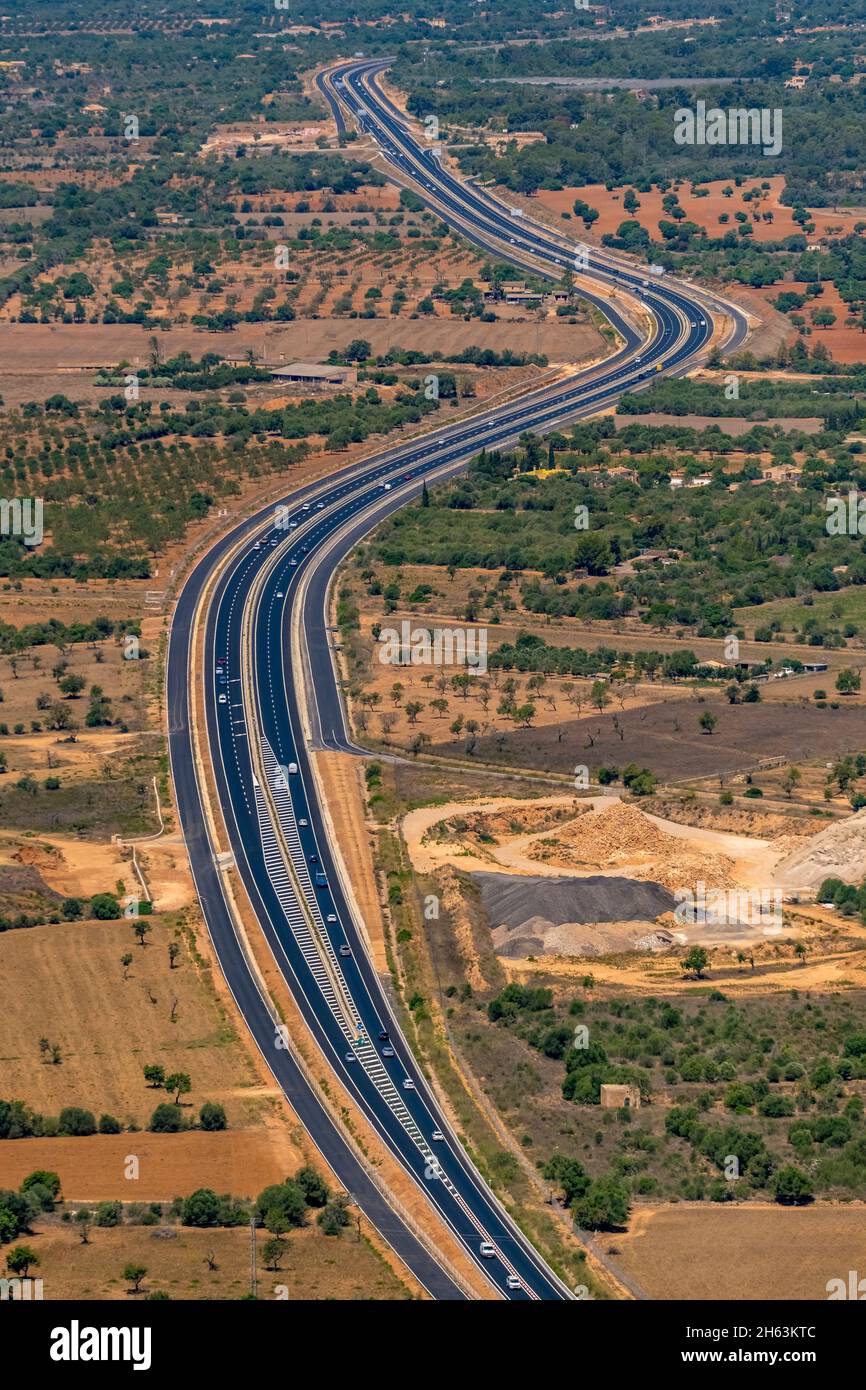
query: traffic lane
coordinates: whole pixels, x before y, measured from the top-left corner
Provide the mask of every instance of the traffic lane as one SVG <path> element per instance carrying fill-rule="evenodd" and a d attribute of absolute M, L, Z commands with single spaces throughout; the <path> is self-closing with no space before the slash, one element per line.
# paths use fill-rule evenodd
<path fill-rule="evenodd" d="M 309 1023 L 318 1025 L 319 1042 L 350 1091 L 354 1091 L 374 1123 L 381 1118 L 392 1147 L 397 1146 L 417 1178 L 425 1178 L 426 1158 L 413 1146 L 409 1148 L 404 1127 L 388 1114 L 376 1113 L 381 1094 L 366 1072 L 345 1062 L 346 1037 L 322 998 L 283 914 L 281 905 L 271 883 L 263 856 L 257 851 L 253 834 L 242 835 L 238 862 L 242 872 L 246 861 L 251 875 L 243 874 L 253 900 L 258 896 L 279 941 L 295 982 L 294 994 L 300 1005 L 310 1004 Z M 465 1230 L 465 1212 L 446 1187 L 435 1189 L 436 1204 L 454 1229 L 468 1244 L 470 1253 L 477 1259 L 474 1248 L 485 1236 Z M 239 795 L 232 757 L 222 752 L 217 764 L 218 782 L 227 781 L 226 801 L 233 811 L 235 820 L 250 821 L 250 812 L 244 810 L 245 800 Z M 474 1193 L 460 1193 L 476 1220 L 487 1217 L 487 1224 L 494 1224 L 489 1236 L 510 1261 L 521 1261 L 523 1256 L 510 1250 L 511 1233 L 491 1222 L 482 1198 L 477 1200 Z M 507 1269 L 486 1264 L 480 1268 L 506 1292 Z M 234 742 L 225 717 L 221 733 L 224 745 Z M 235 596 L 229 587 L 224 600 L 231 610 Z M 238 577 L 240 583 L 248 582 L 250 572 L 242 571 Z M 220 713 L 217 709 L 215 723 L 220 737 Z M 241 763 L 246 766 L 246 753 L 241 751 Z M 412 1103 L 414 1096 L 407 1095 L 403 1099 Z"/>
<path fill-rule="evenodd" d="M 172 626 L 167 667 L 167 702 L 170 713 L 169 746 L 176 801 L 196 887 L 209 935 L 219 962 L 236 1003 L 268 1067 L 333 1172 L 427 1290 L 436 1298 L 463 1300 L 464 1294 L 396 1215 L 341 1136 L 289 1052 L 274 1050 L 274 1022 L 252 978 L 223 895 L 221 879 L 214 863 L 200 799 L 190 730 L 188 668 L 191 619 L 201 593 L 186 587 L 178 620 Z"/>
<path fill-rule="evenodd" d="M 264 734 L 273 746 L 278 746 L 286 766 L 298 760 L 300 774 L 288 776 L 295 816 L 310 823 L 300 831 L 306 854 L 317 853 L 316 864 L 330 865 L 328 884 L 315 891 L 322 914 L 332 913 L 348 939 L 351 919 L 330 859 L 330 848 L 315 796 L 311 796 L 306 787 L 309 769 L 302 741 L 295 737 L 288 723 L 285 728 L 272 724 L 270 714 L 262 719 Z M 461 1150 L 447 1150 L 448 1162 L 439 1151 L 435 1156 L 444 1176 L 461 1185 L 464 1200 L 470 1196 L 462 1182 L 468 1182 L 474 1189 L 475 1214 L 483 1220 L 486 1230 L 475 1234 L 476 1242 L 488 1237 L 516 1265 L 535 1254 L 522 1246 L 520 1234 L 510 1228 L 504 1213 L 491 1206 L 489 1192 L 467 1166 Z M 442 1120 L 394 1020 L 387 1018 L 388 1030 L 395 1042 L 399 1038 L 405 1055 L 389 1059 L 380 1058 L 393 1080 L 402 1081 L 404 1067 L 415 1087 L 401 1098 L 421 1130 L 431 1139 L 434 1130 L 442 1128 Z M 355 937 L 353 956 L 339 961 L 367 1034 L 371 1041 L 382 1030 L 385 1007 L 379 982 L 373 971 L 368 977 L 359 964 L 365 960 L 363 948 Z M 257 641 L 260 647 L 268 640 L 282 651 L 280 608 L 263 595 L 259 603 L 262 630 Z M 267 581 L 268 588 L 286 584 L 285 605 L 291 604 L 286 577 L 278 567 Z M 435 1182 L 427 1170 L 430 1154 L 426 1153 L 414 1164 L 416 1177 Z M 266 661 L 269 691 L 273 694 L 272 660 Z M 325 928 L 332 943 L 340 937 L 330 923 Z M 355 1064 L 351 1064 L 351 1081 L 356 1079 Z M 533 1265 L 537 1277 L 547 1278 Z M 282 708 L 282 698 L 277 699 L 278 710 Z"/>

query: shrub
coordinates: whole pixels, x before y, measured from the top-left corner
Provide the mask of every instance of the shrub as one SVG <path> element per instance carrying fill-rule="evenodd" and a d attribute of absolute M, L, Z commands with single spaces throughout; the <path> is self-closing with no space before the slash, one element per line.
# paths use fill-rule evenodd
<path fill-rule="evenodd" d="M 225 1111 L 221 1104 L 213 1102 L 205 1102 L 200 1109 L 199 1120 L 202 1129 L 208 1131 L 222 1131 L 228 1127 Z"/>
<path fill-rule="evenodd" d="M 173 1133 L 178 1132 L 184 1127 L 184 1118 L 180 1106 L 168 1102 L 159 1104 L 154 1110 L 148 1127 L 151 1132 Z"/>
<path fill-rule="evenodd" d="M 60 1114 L 58 1122 L 58 1130 L 61 1135 L 72 1136 L 84 1136 L 96 1133 L 96 1120 L 91 1111 L 79 1107 L 71 1106 L 63 1109 Z"/>

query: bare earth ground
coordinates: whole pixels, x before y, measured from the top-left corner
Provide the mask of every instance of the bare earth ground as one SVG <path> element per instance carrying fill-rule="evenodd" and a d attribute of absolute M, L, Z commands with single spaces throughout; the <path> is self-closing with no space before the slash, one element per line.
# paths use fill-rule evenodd
<path fill-rule="evenodd" d="M 505 749 L 499 753 L 490 734 L 478 740 L 477 759 L 531 769 L 555 769 L 564 773 L 581 763 L 592 769 L 611 762 L 619 766 L 634 760 L 648 767 L 663 781 L 693 779 L 722 775 L 727 779 L 739 772 L 756 768 L 760 759 L 779 756 L 794 762 L 803 756 L 832 758 L 861 749 L 866 741 L 866 710 L 861 705 L 826 711 L 788 702 L 781 718 L 781 706 L 773 703 L 732 706 L 708 697 L 702 706 L 692 699 L 669 700 L 642 710 L 626 709 L 619 717 L 624 737 L 621 741 L 609 717 L 600 718 L 594 713 L 579 720 L 563 720 L 560 729 L 518 729 L 508 734 Z M 699 726 L 699 716 L 708 710 L 719 718 L 715 733 L 708 737 Z M 454 743 L 434 744 L 430 751 L 455 756 Z"/>
<path fill-rule="evenodd" d="M 447 862 L 467 871 L 501 869 L 520 874 L 559 876 L 589 876 L 600 874 L 628 875 L 637 867 L 641 878 L 658 876 L 664 882 L 664 864 L 644 863 L 642 852 L 635 846 L 631 861 L 626 849 L 615 863 L 608 863 L 599 849 L 603 862 L 569 862 L 567 852 L 544 861 L 535 855 L 551 841 L 567 847 L 570 827 L 577 827 L 592 839 L 593 819 L 584 823 L 582 815 L 607 814 L 616 817 L 617 796 L 600 796 L 583 798 L 555 797 L 526 803 L 512 798 L 483 803 L 457 803 L 415 810 L 403 819 L 402 830 L 416 872 L 428 873 Z M 683 854 L 724 856 L 731 864 L 731 878 L 745 886 L 767 884 L 772 878 L 772 869 L 781 851 L 766 841 L 723 832 L 692 827 L 650 815 L 648 822 L 682 845 Z M 428 833 L 443 820 L 469 821 L 480 812 L 498 811 L 507 807 L 518 811 L 564 807 L 577 814 L 577 820 L 564 821 L 561 827 L 502 837 L 499 844 L 483 846 L 483 852 L 472 852 L 471 842 L 457 834 L 439 843 Z M 622 805 L 622 817 L 634 817 L 635 807 Z"/>
<path fill-rule="evenodd" d="M 826 1300 L 828 1279 L 847 1278 L 849 1269 L 862 1269 L 862 1255 L 866 1231 L 866 1205 L 857 1202 L 844 1205 L 817 1204 L 811 1207 L 790 1209 L 750 1203 L 747 1207 L 684 1203 L 660 1208 L 636 1207 L 628 1232 L 598 1237 L 602 1249 L 616 1248 L 612 1262 L 654 1298 L 696 1301 L 733 1299 Z"/>
<path fill-rule="evenodd" d="M 59 1173 L 63 1197 L 68 1201 L 122 1200 L 147 1202 L 170 1201 L 205 1186 L 252 1200 L 268 1184 L 277 1183 L 306 1163 L 306 1156 L 280 1128 L 269 1128 L 169 1134 L 134 1133 L 46 1139 L 0 1140 L 0 1187 L 17 1189 L 28 1173 L 45 1168 Z M 129 1155 L 139 1159 L 139 1178 L 133 1181 L 124 1175 Z"/>
<path fill-rule="evenodd" d="M 45 1224 L 38 1235 L 27 1238 L 42 1262 L 31 1274 L 42 1278 L 44 1299 L 115 1300 L 138 1306 L 121 1272 L 128 1263 L 144 1265 L 149 1271 L 142 1284 L 142 1295 L 159 1290 L 176 1299 L 239 1299 L 250 1290 L 250 1237 L 248 1228 L 201 1230 L 185 1227 L 154 1228 L 125 1226 L 91 1231 L 89 1245 L 81 1246 L 77 1232 L 56 1224 Z M 410 1296 L 406 1288 L 366 1240 L 359 1241 L 350 1228 L 338 1239 L 325 1236 L 313 1226 L 290 1234 L 279 1271 L 266 1270 L 262 1252 L 268 1233 L 256 1233 L 258 1294 L 261 1299 L 402 1299 Z M 216 1271 L 208 1270 L 207 1256 L 214 1256 Z M 157 1230 L 170 1230 L 170 1237 L 160 1236 Z"/>

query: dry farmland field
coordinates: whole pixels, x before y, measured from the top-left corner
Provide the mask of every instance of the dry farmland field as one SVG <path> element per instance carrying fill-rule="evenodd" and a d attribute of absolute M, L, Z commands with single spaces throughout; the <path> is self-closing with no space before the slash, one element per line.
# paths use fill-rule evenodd
<path fill-rule="evenodd" d="M 662 780 L 696 779 L 718 775 L 728 776 L 744 768 L 756 768 L 760 759 L 778 757 L 793 761 L 803 756 L 832 758 L 862 748 L 866 739 L 866 708 L 856 707 L 823 710 L 793 702 L 781 708 L 777 702 L 733 707 L 709 696 L 704 701 L 673 696 L 638 710 L 626 710 L 618 715 L 623 738 L 613 726 L 611 716 L 587 715 L 580 719 L 564 719 L 557 728 L 508 730 L 507 734 L 481 736 L 475 755 L 515 768 L 568 770 L 582 761 L 592 770 L 605 764 L 637 760 L 651 767 Z M 719 720 L 715 732 L 708 736 L 699 725 L 699 717 L 707 711 Z M 453 743 L 434 743 L 430 751 L 462 756 Z"/>
<path fill-rule="evenodd" d="M 785 1209 L 770 1204 L 750 1205 L 746 1208 L 690 1203 L 658 1207 L 640 1206 L 635 1209 L 628 1232 L 595 1237 L 601 1251 L 611 1250 L 610 1261 L 651 1298 L 694 1301 L 735 1300 L 826 1300 L 829 1279 L 848 1279 L 848 1270 L 862 1268 L 862 1253 L 866 1236 L 866 1204 L 854 1202 L 843 1205 L 818 1204 L 802 1209 Z"/>
<path fill-rule="evenodd" d="M 250 1290 L 250 1237 L 248 1228 L 203 1230 L 172 1226 L 93 1229 L 87 1246 L 81 1245 L 77 1231 L 53 1218 L 28 1240 L 41 1262 L 35 1273 L 43 1280 L 45 1300 L 112 1300 L 135 1306 L 139 1300 L 130 1293 L 131 1284 L 121 1276 L 128 1263 L 143 1266 L 147 1271 L 141 1286 L 141 1299 L 156 1291 L 173 1299 L 236 1300 Z M 314 1226 L 290 1234 L 278 1269 L 267 1269 L 263 1251 L 268 1235 L 260 1231 L 257 1237 L 258 1297 L 264 1299 L 394 1300 L 408 1298 L 408 1291 L 364 1237 L 359 1241 L 352 1229 L 333 1239 Z"/>
<path fill-rule="evenodd" d="M 0 934 L 0 975 L 4 1005 L 0 1026 L 0 1058 L 4 1079 L 4 1094 L 23 1100 L 34 1109 L 55 1116 L 64 1105 L 79 1105 L 145 1126 L 154 1107 L 166 1096 L 147 1087 L 142 1074 L 143 1065 L 153 1062 L 191 1074 L 190 1114 L 207 1099 L 223 1102 L 231 1125 L 254 1124 L 270 1106 L 259 1092 L 256 1072 L 190 931 L 154 915 L 145 947 L 138 946 L 128 920 L 49 925 Z M 56 1066 L 44 1058 L 38 1043 L 43 1036 L 60 1046 L 62 1059 Z M 167 947 L 176 940 L 182 948 L 175 968 L 171 970 Z M 125 980 L 121 958 L 127 953 L 134 955 Z"/>

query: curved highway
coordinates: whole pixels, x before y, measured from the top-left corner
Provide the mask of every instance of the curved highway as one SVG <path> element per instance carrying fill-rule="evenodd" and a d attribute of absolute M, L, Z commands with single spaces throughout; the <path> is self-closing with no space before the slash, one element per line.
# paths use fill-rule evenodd
<path fill-rule="evenodd" d="M 352 465 L 235 528 L 199 562 L 185 585 L 173 617 L 167 671 L 170 752 L 178 808 L 205 920 L 229 986 L 270 1069 L 341 1182 L 435 1298 L 460 1298 L 463 1292 L 378 1190 L 287 1048 L 238 940 L 205 819 L 190 718 L 196 613 L 204 612 L 203 689 L 207 745 L 228 838 L 254 914 L 317 1046 L 393 1158 L 416 1183 L 495 1290 L 511 1300 L 565 1299 L 570 1296 L 486 1186 L 450 1129 L 397 1024 L 346 897 L 310 761 L 301 705 L 307 696 L 314 743 L 351 750 L 333 666 L 325 614 L 328 587 L 338 562 L 371 527 L 419 491 L 423 479 L 452 477 L 483 447 L 507 445 L 527 429 L 547 429 L 598 410 L 663 365 L 666 371 L 683 370 L 713 335 L 712 297 L 669 281 L 646 288 L 635 266 L 590 253 L 591 278 L 639 291 L 655 328 L 645 345 L 630 321 L 597 296 L 625 344 L 603 364 Z M 376 138 L 385 156 L 444 217 L 504 258 L 559 279 L 569 251 L 554 238 L 443 171 L 436 156 L 421 149 L 374 81 L 382 63 L 352 63 L 317 78 L 324 95 Z M 305 646 L 304 671 L 295 669 L 293 634 L 297 623 Z M 746 327 L 726 305 L 738 342 Z"/>

